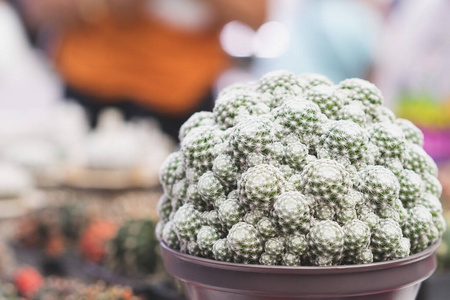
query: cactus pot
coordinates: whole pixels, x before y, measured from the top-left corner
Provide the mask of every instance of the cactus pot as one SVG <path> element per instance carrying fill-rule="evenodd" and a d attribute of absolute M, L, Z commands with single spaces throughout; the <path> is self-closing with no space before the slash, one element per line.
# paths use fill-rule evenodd
<path fill-rule="evenodd" d="M 392 261 L 358 265 L 326 267 L 296 267 L 249 265 L 223 262 L 187 255 L 171 249 L 161 242 L 162 256 L 166 269 L 171 275 L 180 280 L 181 284 L 188 299 L 199 300 L 211 299 L 216 300 L 232 299 L 237 300 L 300 299 L 342 299 L 357 300 L 361 299 L 392 300 L 410 300 L 415 299 L 422 281 L 428 278 L 436 269 L 436 258 L 435 251 L 441 242 L 438 242 L 421 252 L 405 258 Z"/>

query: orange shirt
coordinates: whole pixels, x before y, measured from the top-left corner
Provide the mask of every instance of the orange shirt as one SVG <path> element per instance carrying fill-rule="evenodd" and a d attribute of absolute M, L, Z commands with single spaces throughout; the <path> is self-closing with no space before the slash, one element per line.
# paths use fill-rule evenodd
<path fill-rule="evenodd" d="M 189 113 L 197 106 L 199 101 L 207 92 L 221 71 L 225 70 L 229 59 L 220 47 L 218 29 L 202 33 L 184 32 L 149 18 L 143 18 L 126 25 L 107 19 L 93 25 L 88 25 L 65 32 L 57 53 L 57 65 L 61 74 L 69 85 L 85 93 L 111 101 L 122 99 L 129 99 L 158 112 L 174 116 Z"/>

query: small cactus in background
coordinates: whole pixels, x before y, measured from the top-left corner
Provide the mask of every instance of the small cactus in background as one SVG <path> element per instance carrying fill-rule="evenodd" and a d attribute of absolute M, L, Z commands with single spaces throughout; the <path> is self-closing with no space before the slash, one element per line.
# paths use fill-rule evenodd
<path fill-rule="evenodd" d="M 368 81 L 354 78 L 345 80 L 336 85 L 327 77 L 317 74 L 305 74 L 298 76 L 285 70 L 267 73 L 257 83 L 232 85 L 220 92 L 212 113 L 204 112 L 194 114 L 180 129 L 181 149 L 168 157 L 161 169 L 160 176 L 165 195 L 161 197 L 158 209 L 160 220 L 156 227 L 156 237 L 171 248 L 190 254 L 227 262 L 292 266 L 306 265 L 329 266 L 344 264 L 362 264 L 403 258 L 420 251 L 434 243 L 442 236 L 446 228 L 439 199 L 443 189 L 437 178 L 437 166 L 423 149 L 423 133 L 409 121 L 397 118 L 393 112 L 382 104 L 383 98 L 379 89 Z"/>
<path fill-rule="evenodd" d="M 106 265 L 112 269 L 122 273 L 135 275 L 152 273 L 155 269 L 157 262 L 157 256 L 156 252 L 157 242 L 155 235 L 155 227 L 154 222 L 150 219 L 130 219 L 120 226 L 114 238 L 109 242 L 107 246 Z"/>

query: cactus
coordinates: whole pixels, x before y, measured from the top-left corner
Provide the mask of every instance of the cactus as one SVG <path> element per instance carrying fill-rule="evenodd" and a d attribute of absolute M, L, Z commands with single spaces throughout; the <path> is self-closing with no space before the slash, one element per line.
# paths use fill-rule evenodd
<path fill-rule="evenodd" d="M 352 186 L 352 183 L 350 179 L 350 174 L 348 173 L 343 165 L 333 160 L 327 159 L 320 159 L 307 164 L 302 173 L 302 188 L 304 192 L 313 196 L 320 202 L 325 202 L 334 205 L 339 204 L 345 196 L 349 193 Z"/>
<path fill-rule="evenodd" d="M 181 144 L 181 151 L 183 155 L 183 161 L 186 168 L 192 168 L 200 172 L 210 170 L 212 166 L 212 161 L 215 156 L 215 146 L 221 143 L 222 139 L 217 134 L 215 128 L 209 126 L 207 127 L 198 127 L 191 130 L 183 140 Z"/>
<path fill-rule="evenodd" d="M 198 192 L 204 201 L 208 204 L 213 204 L 215 199 L 225 194 L 224 189 L 219 179 L 215 177 L 213 173 L 210 171 L 203 174 L 199 179 L 197 187 L 198 187 Z"/>
<path fill-rule="evenodd" d="M 233 255 L 228 246 L 228 242 L 226 238 L 222 238 L 224 239 L 219 239 L 214 242 L 212 250 L 215 259 L 221 261 L 231 261 Z"/>
<path fill-rule="evenodd" d="M 410 208 L 414 206 L 424 192 L 424 185 L 422 181 L 420 176 L 414 172 L 410 170 L 403 170 L 400 177 L 399 181 L 400 185 L 399 199 L 401 200 L 405 207 Z"/>
<path fill-rule="evenodd" d="M 347 120 L 352 122 L 362 127 L 366 127 L 367 121 L 367 117 L 365 113 L 363 104 L 361 102 L 357 101 L 351 101 L 351 102 L 343 106 L 338 113 L 337 119 L 340 120 Z"/>
<path fill-rule="evenodd" d="M 344 256 L 351 261 L 354 259 L 359 260 L 358 255 L 362 249 L 369 247 L 371 234 L 370 228 L 367 224 L 359 220 L 352 220 L 352 221 L 343 226 L 344 234 Z M 364 261 L 366 254 L 362 253 L 361 259 Z M 352 261 L 356 263 L 358 261 Z"/>
<path fill-rule="evenodd" d="M 424 136 L 421 130 L 417 127 L 410 121 L 405 119 L 398 118 L 393 122 L 399 127 L 400 127 L 404 134 L 406 140 L 420 146 L 423 146 L 424 140 Z"/>
<path fill-rule="evenodd" d="M 306 99 L 315 103 L 319 106 L 321 112 L 331 119 L 336 119 L 340 110 L 341 110 L 344 104 L 345 99 L 345 94 L 339 92 L 335 87 L 329 86 L 320 85 L 312 88 L 308 91 L 306 95 Z"/>
<path fill-rule="evenodd" d="M 341 260 L 344 244 L 344 238 L 345 234 L 342 228 L 335 222 L 328 220 L 318 222 L 318 223 L 313 226 L 307 236 L 309 249 L 310 249 L 310 255 L 313 256 L 313 264 L 318 265 L 323 265 L 336 264 Z"/>
<path fill-rule="evenodd" d="M 392 204 L 399 197 L 400 189 L 400 185 L 396 176 L 389 170 L 383 167 L 379 166 L 369 166 L 361 170 L 359 175 L 360 179 L 359 189 L 363 194 L 367 201 L 375 205 Z"/>
<path fill-rule="evenodd" d="M 172 189 L 174 184 L 179 180 L 183 178 L 185 174 L 185 170 L 183 160 L 183 154 L 180 152 L 174 152 L 168 156 L 161 166 L 159 172 L 159 176 L 164 192 L 168 197 L 172 197 Z"/>
<path fill-rule="evenodd" d="M 314 145 L 318 143 L 320 136 L 323 132 L 326 118 L 321 112 L 319 106 L 313 102 L 299 98 L 287 98 L 283 105 L 274 110 L 273 112 L 276 122 L 281 125 L 284 135 L 294 134 L 299 137 L 301 142 L 308 145 Z"/>
<path fill-rule="evenodd" d="M 333 86 L 334 84 L 329 78 L 325 76 L 320 74 L 310 73 L 304 73 L 306 74 L 302 74 L 297 77 L 300 82 L 300 84 L 304 91 L 306 91 L 316 86 Z"/>
<path fill-rule="evenodd" d="M 272 207 L 275 200 L 275 196 L 284 191 L 284 187 L 285 181 L 282 173 L 275 167 L 262 164 L 255 167 L 250 168 L 243 174 L 241 179 L 238 183 L 239 196 L 242 203 L 249 206 L 254 209 L 261 209 L 267 211 Z"/>
<path fill-rule="evenodd" d="M 271 108 L 278 106 L 282 101 L 286 95 L 291 95 L 295 96 L 300 95 L 303 89 L 299 80 L 296 75 L 290 72 L 286 71 L 274 71 L 264 75 L 258 82 L 256 90 L 262 94 L 266 93 L 272 96 L 273 99 L 270 104 Z"/>
<path fill-rule="evenodd" d="M 377 123 L 370 127 L 369 132 L 371 142 L 378 147 L 379 150 L 382 157 L 391 158 L 402 158 L 403 154 L 405 150 L 405 145 L 406 141 L 403 132 L 401 128 L 391 123 L 381 122 L 382 123 Z"/>
<path fill-rule="evenodd" d="M 220 206 L 218 212 L 219 219 L 222 221 L 222 225 L 226 228 L 229 229 L 234 225 L 239 222 L 240 222 L 244 215 L 244 211 L 240 204 L 236 200 L 232 199 L 226 199 Z"/>
<path fill-rule="evenodd" d="M 193 114 L 181 127 L 179 133 L 179 140 L 182 141 L 188 134 L 192 129 L 203 126 L 209 126 L 214 125 L 214 117 L 212 113 L 210 112 L 206 112 L 202 111 L 204 112 L 198 112 Z"/>
<path fill-rule="evenodd" d="M 358 125 L 350 121 L 338 121 L 332 122 L 322 137 L 320 149 L 327 151 L 332 158 L 347 158 L 352 163 L 362 162 L 368 150 L 368 143 L 369 141 L 367 136 L 363 129 Z"/>
<path fill-rule="evenodd" d="M 130 275 L 149 274 L 154 272 L 157 262 L 157 253 L 156 255 L 157 240 L 155 234 L 155 223 L 150 219 L 129 219 L 122 224 L 114 238 L 109 243 L 107 247 L 106 265 L 119 272 Z"/>
<path fill-rule="evenodd" d="M 347 79 L 340 82 L 338 86 L 341 89 L 350 91 L 350 96 L 353 100 L 360 101 L 364 106 L 366 114 L 371 115 L 375 115 L 376 108 L 382 105 L 383 99 L 381 92 L 375 85 L 367 81 L 361 79 L 355 78 Z"/>
<path fill-rule="evenodd" d="M 222 129 L 226 129 L 235 125 L 235 119 L 239 113 L 243 110 L 249 114 L 261 114 L 270 112 L 270 108 L 265 104 L 260 99 L 262 95 L 250 90 L 243 89 L 238 91 L 223 94 L 218 98 L 214 107 L 214 117 L 216 122 Z"/>
<path fill-rule="evenodd" d="M 374 257 L 374 261 L 378 261 L 387 260 L 391 259 L 396 258 L 396 252 L 399 247 L 403 237 L 402 229 L 398 223 L 391 219 L 381 219 L 378 223 L 373 230 L 371 242 L 371 247 Z"/>
<path fill-rule="evenodd" d="M 433 219 L 432 215 L 428 209 L 421 205 L 417 205 L 409 210 L 408 214 L 408 218 L 407 222 L 403 226 L 403 231 L 406 237 L 410 238 L 411 246 L 411 252 L 415 253 L 419 252 L 423 250 L 430 244 L 434 243 L 436 241 L 430 241 L 429 236 L 430 232 L 434 226 Z"/>
<path fill-rule="evenodd" d="M 243 222 L 239 222 L 231 228 L 227 237 L 228 246 L 238 257 L 242 259 L 246 262 L 253 262 L 258 261 L 263 249 L 263 245 L 261 240 L 255 227 L 247 223 Z"/>
<path fill-rule="evenodd" d="M 306 233 L 310 226 L 310 209 L 306 197 L 299 192 L 294 191 L 290 192 L 286 192 L 280 195 L 277 199 L 273 206 L 272 217 L 275 223 L 278 225 L 282 232 L 287 233 L 301 232 Z"/>
<path fill-rule="evenodd" d="M 202 220 L 200 212 L 195 209 L 193 205 L 189 204 L 185 204 L 178 209 L 173 218 L 173 220 L 175 227 L 175 231 L 178 236 L 183 240 L 187 241 L 195 239 L 196 235 L 202 224 Z"/>
<path fill-rule="evenodd" d="M 446 225 L 438 198 L 442 195 L 442 187 L 437 178 L 437 166 L 423 149 L 423 134 L 415 125 L 405 119 L 398 119 L 390 109 L 382 105 L 383 97 L 379 89 L 368 81 L 354 78 L 345 80 L 336 85 L 327 77 L 317 74 L 304 74 L 299 76 L 287 71 L 276 71 L 265 75 L 255 83 L 231 85 L 220 92 L 213 111 L 196 113 L 180 129 L 181 149 L 168 157 L 160 171 L 160 177 L 164 192 L 157 209 L 160 219 L 155 229 L 157 238 L 168 246 L 181 252 L 226 262 L 292 266 L 332 266 L 342 264 L 363 264 L 402 258 L 422 250 L 434 243 L 443 235 Z"/>
<path fill-rule="evenodd" d="M 208 226 L 202 226 L 198 232 L 196 241 L 201 252 L 205 257 L 209 257 L 213 255 L 212 249 L 214 244 L 219 238 L 220 237 L 218 231 L 214 227 Z"/>

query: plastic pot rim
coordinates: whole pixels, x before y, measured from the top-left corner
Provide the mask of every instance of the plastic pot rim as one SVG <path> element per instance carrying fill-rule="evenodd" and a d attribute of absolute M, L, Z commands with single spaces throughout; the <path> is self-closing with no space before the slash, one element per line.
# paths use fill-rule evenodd
<path fill-rule="evenodd" d="M 182 253 L 167 246 L 164 242 L 160 242 L 160 246 L 166 251 L 176 256 L 180 259 L 188 262 L 210 267 L 214 266 L 219 269 L 234 270 L 242 272 L 253 272 L 257 273 L 261 272 L 291 274 L 299 273 L 315 275 L 339 273 L 350 273 L 370 271 L 396 267 L 405 265 L 422 260 L 424 258 L 433 254 L 441 244 L 441 238 L 439 240 L 422 251 L 404 258 L 387 261 L 377 262 L 366 264 L 349 265 L 327 266 L 322 267 L 320 266 L 270 266 L 254 264 L 246 264 L 220 261 L 191 255 Z"/>

